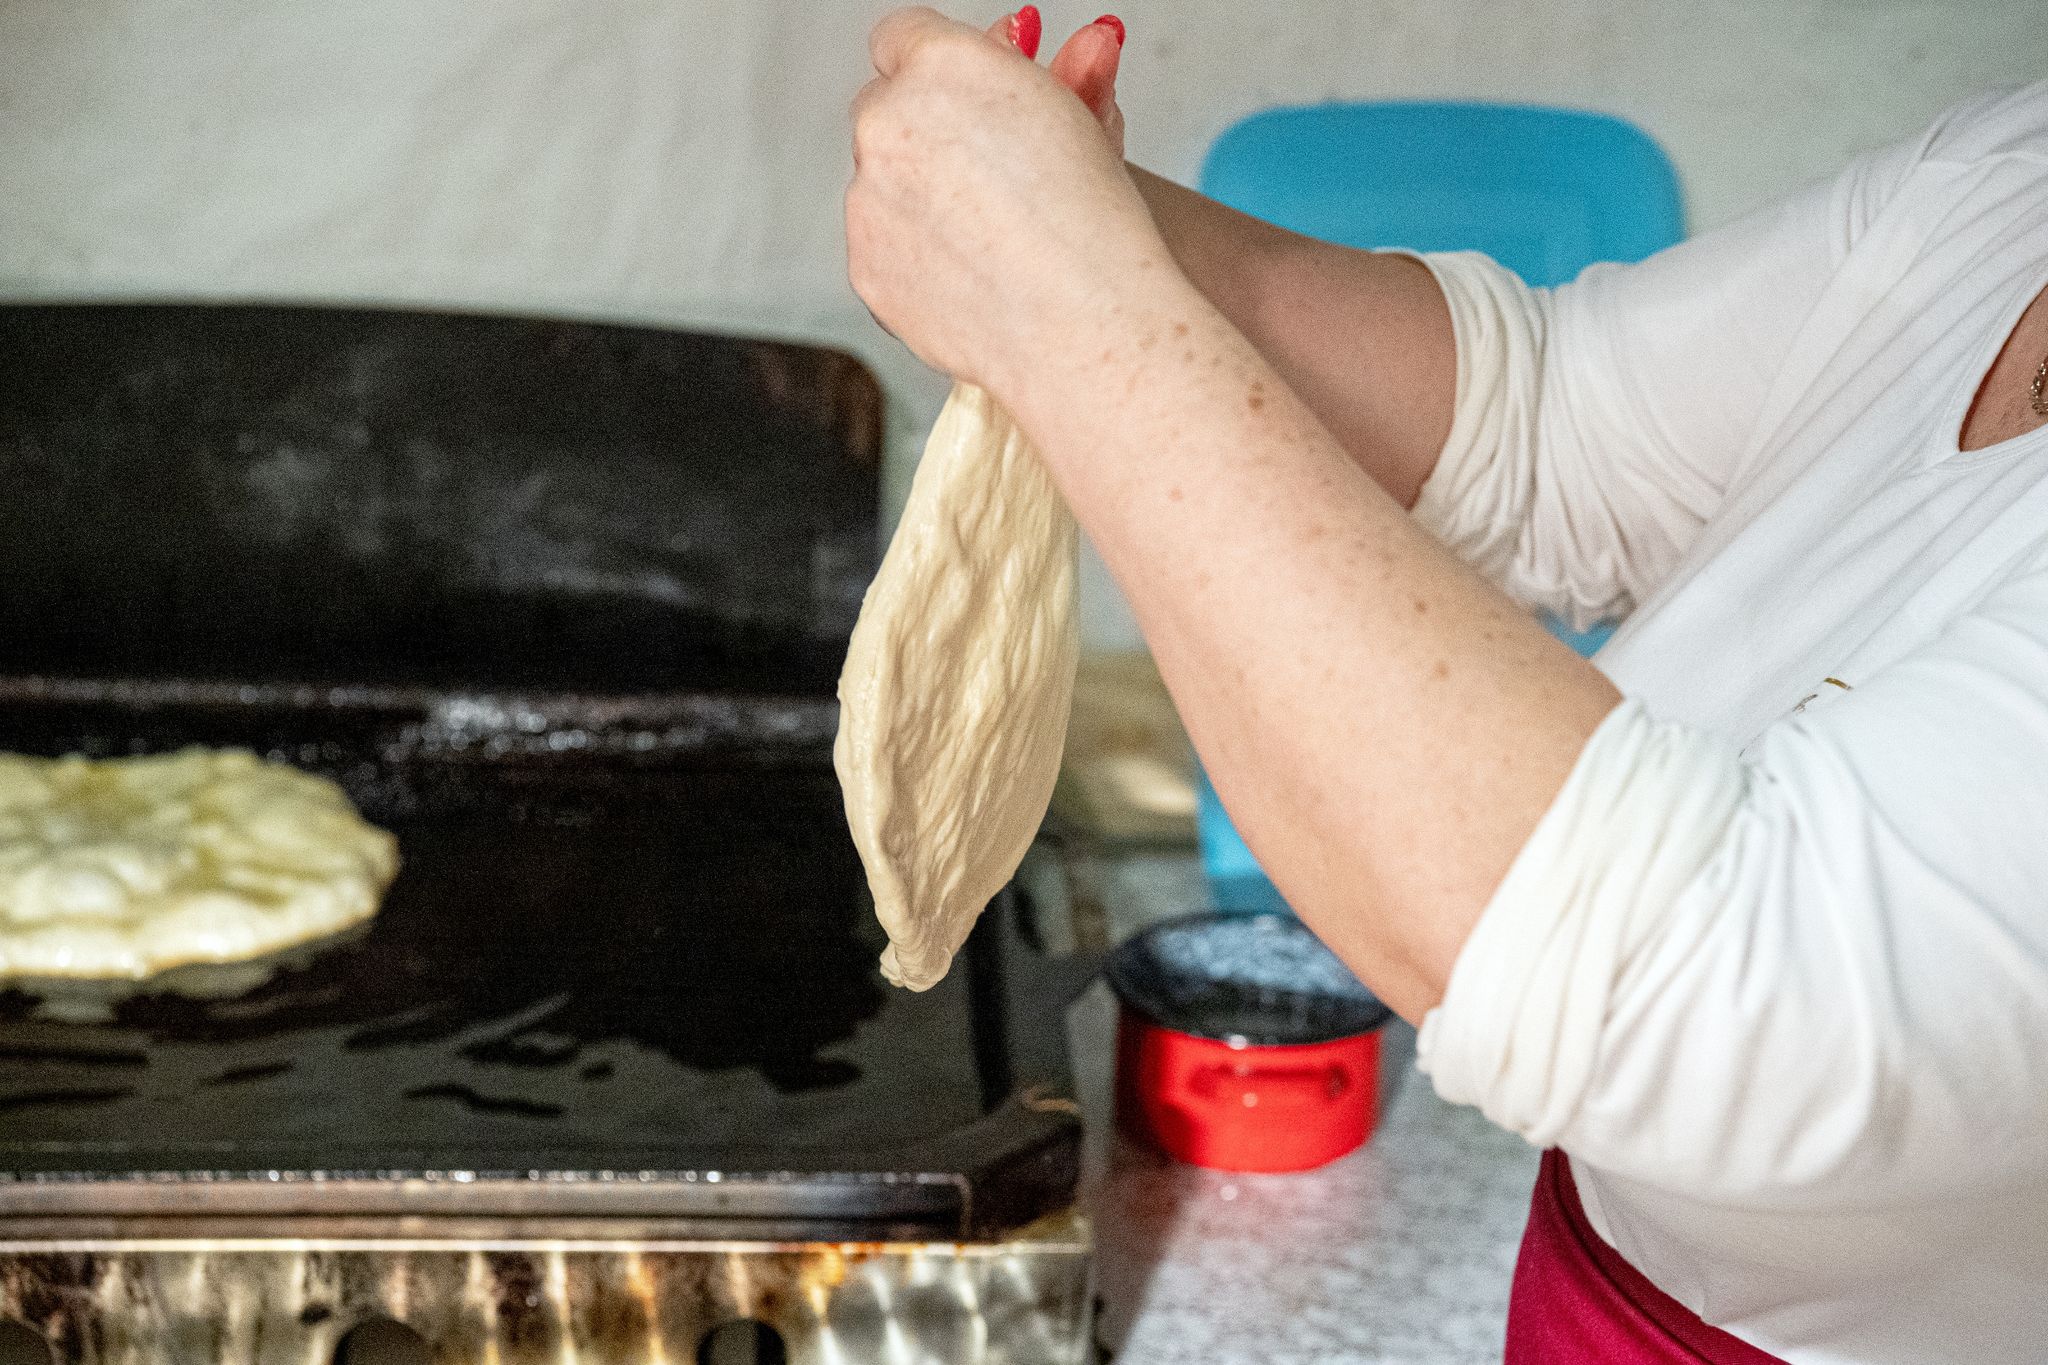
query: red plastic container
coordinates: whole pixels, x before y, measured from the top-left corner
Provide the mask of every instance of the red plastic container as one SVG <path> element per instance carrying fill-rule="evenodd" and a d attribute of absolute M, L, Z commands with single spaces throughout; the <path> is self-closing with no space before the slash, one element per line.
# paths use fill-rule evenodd
<path fill-rule="evenodd" d="M 1369 1137 L 1377 1119 L 1380 1030 L 1391 1014 L 1355 981 L 1333 991 L 1299 990 L 1219 975 L 1201 939 L 1230 937 L 1230 953 L 1269 947 L 1274 954 L 1328 953 L 1292 915 L 1216 915 L 1172 921 L 1124 944 L 1110 960 L 1108 976 L 1121 1001 L 1117 1065 L 1117 1122 L 1126 1135 L 1184 1162 L 1217 1170 L 1280 1172 L 1316 1168 L 1359 1147 Z"/>
<path fill-rule="evenodd" d="M 1143 1018 L 1125 1006 L 1118 1025 L 1118 1120 L 1126 1135 L 1186 1163 L 1220 1170 L 1279 1172 L 1313 1169 L 1348 1153 L 1366 1142 L 1376 1122 L 1379 1038 L 1377 1032 L 1313 1044 L 1237 1046 L 1168 1029 Z"/>

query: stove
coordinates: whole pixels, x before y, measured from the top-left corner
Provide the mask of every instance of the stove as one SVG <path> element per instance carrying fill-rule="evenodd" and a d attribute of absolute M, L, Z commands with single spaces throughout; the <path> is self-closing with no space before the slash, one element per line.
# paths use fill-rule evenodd
<path fill-rule="evenodd" d="M 1090 1237 L 1074 1207 L 1081 1133 L 1064 1050 L 1063 1007 L 1094 964 L 1053 950 L 1061 909 L 1006 890 L 939 987 L 915 996 L 884 986 L 874 964 L 882 946 L 830 770 L 836 670 L 873 562 L 880 399 L 869 374 L 844 354 L 789 345 L 560 321 L 377 310 L 193 305 L 0 307 L 0 486 L 0 748 L 117 755 L 234 744 L 330 776 L 400 841 L 403 868 L 379 916 L 361 931 L 252 964 L 183 968 L 140 983 L 13 982 L 0 991 L 0 1309 L 23 1350 L 81 1362 L 711 1362 L 1031 1364 L 1085 1360 Z"/>

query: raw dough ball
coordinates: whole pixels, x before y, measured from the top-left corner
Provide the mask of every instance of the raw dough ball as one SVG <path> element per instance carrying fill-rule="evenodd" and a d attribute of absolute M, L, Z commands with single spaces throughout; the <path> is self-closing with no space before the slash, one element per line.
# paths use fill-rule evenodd
<path fill-rule="evenodd" d="M 957 386 L 931 433 L 901 522 L 863 604 L 839 687 L 841 718 L 834 754 L 850 824 L 889 945 L 881 961 L 887 979 L 923 991 L 941 979 L 983 908 L 1015 872 L 1044 818 L 1059 769 L 1078 658 L 1076 524 L 1058 492 L 1010 416 L 977 387 Z"/>
<path fill-rule="evenodd" d="M 242 960 L 335 932 L 373 915 L 399 864 L 394 837 L 365 823 L 333 783 L 243 751 L 190 749 L 172 755 L 97 761 L 75 756 L 52 760 L 0 754 L 0 977 L 143 977 L 177 964 Z"/>

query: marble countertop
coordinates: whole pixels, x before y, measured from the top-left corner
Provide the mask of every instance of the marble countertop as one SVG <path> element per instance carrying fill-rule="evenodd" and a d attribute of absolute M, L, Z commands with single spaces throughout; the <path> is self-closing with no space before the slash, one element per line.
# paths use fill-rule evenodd
<path fill-rule="evenodd" d="M 1459 1365 L 1500 1360 L 1509 1283 L 1538 1153 L 1470 1110 L 1444 1104 L 1412 1065 L 1413 1031 L 1398 1025 L 1385 1038 L 1383 1114 L 1375 1134 L 1361 1150 L 1317 1171 L 1286 1175 L 1233 1175 L 1181 1166 L 1108 1135 L 1111 1080 L 1106 1064 L 1115 1006 L 1099 986 L 1074 1011 L 1076 1055 L 1093 1061 L 1078 1078 L 1095 1136 L 1089 1204 L 1096 1226 L 1100 1309 L 1097 1336 L 1118 1365 L 1367 1365 Z M 1203 890 L 1191 859 L 1164 858 L 1105 866 L 1092 888 L 1118 938 L 1151 919 L 1199 905 Z"/>

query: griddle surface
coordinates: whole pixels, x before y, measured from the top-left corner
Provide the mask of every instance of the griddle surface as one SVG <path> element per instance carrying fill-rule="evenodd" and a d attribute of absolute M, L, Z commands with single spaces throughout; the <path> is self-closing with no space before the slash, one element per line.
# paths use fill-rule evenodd
<path fill-rule="evenodd" d="M 400 841 L 404 870 L 368 929 L 262 965 L 180 971 L 138 987 L 0 987 L 0 1219 L 66 1214 L 67 1184 L 90 1185 L 99 1215 L 228 1203 L 270 1177 L 355 1188 L 349 1210 L 411 1216 L 420 1201 L 489 1217 L 592 1207 L 545 1191 L 624 1178 L 659 1194 L 601 1201 L 624 1216 L 909 1219 L 979 1236 L 1071 1201 L 1077 1129 L 1071 1114 L 1034 1098 L 1065 1071 L 1060 1009 L 1073 972 L 1024 946 L 1010 916 L 990 915 L 949 980 L 917 996 L 885 987 L 876 965 L 882 946 L 829 767 L 833 682 L 872 562 L 881 392 L 852 357 L 805 346 L 548 320 L 294 306 L 0 306 L 0 346 L 14 377 L 0 402 L 0 749 L 104 756 L 233 744 L 331 776 Z M 501 1204 L 449 1198 L 467 1175 Z"/>
<path fill-rule="evenodd" d="M 886 989 L 873 967 L 884 941 L 865 905 L 829 778 L 811 774 L 750 775 L 742 785 L 710 781 L 644 819 L 618 815 L 580 825 L 518 824 L 485 815 L 430 815 L 393 822 L 405 868 L 369 931 L 319 949 L 243 992 L 249 969 L 185 970 L 171 983 L 193 993 L 63 987 L 48 995 L 9 989 L 0 1002 L 0 1163 L 19 1169 L 131 1170 L 140 1156 L 210 1168 L 255 1151 L 294 1167 L 375 1169 L 474 1164 L 479 1151 L 546 1153 L 542 1164 L 601 1164 L 621 1150 L 770 1155 L 883 1153 L 967 1124 L 982 1115 L 963 977 L 920 995 Z"/>

